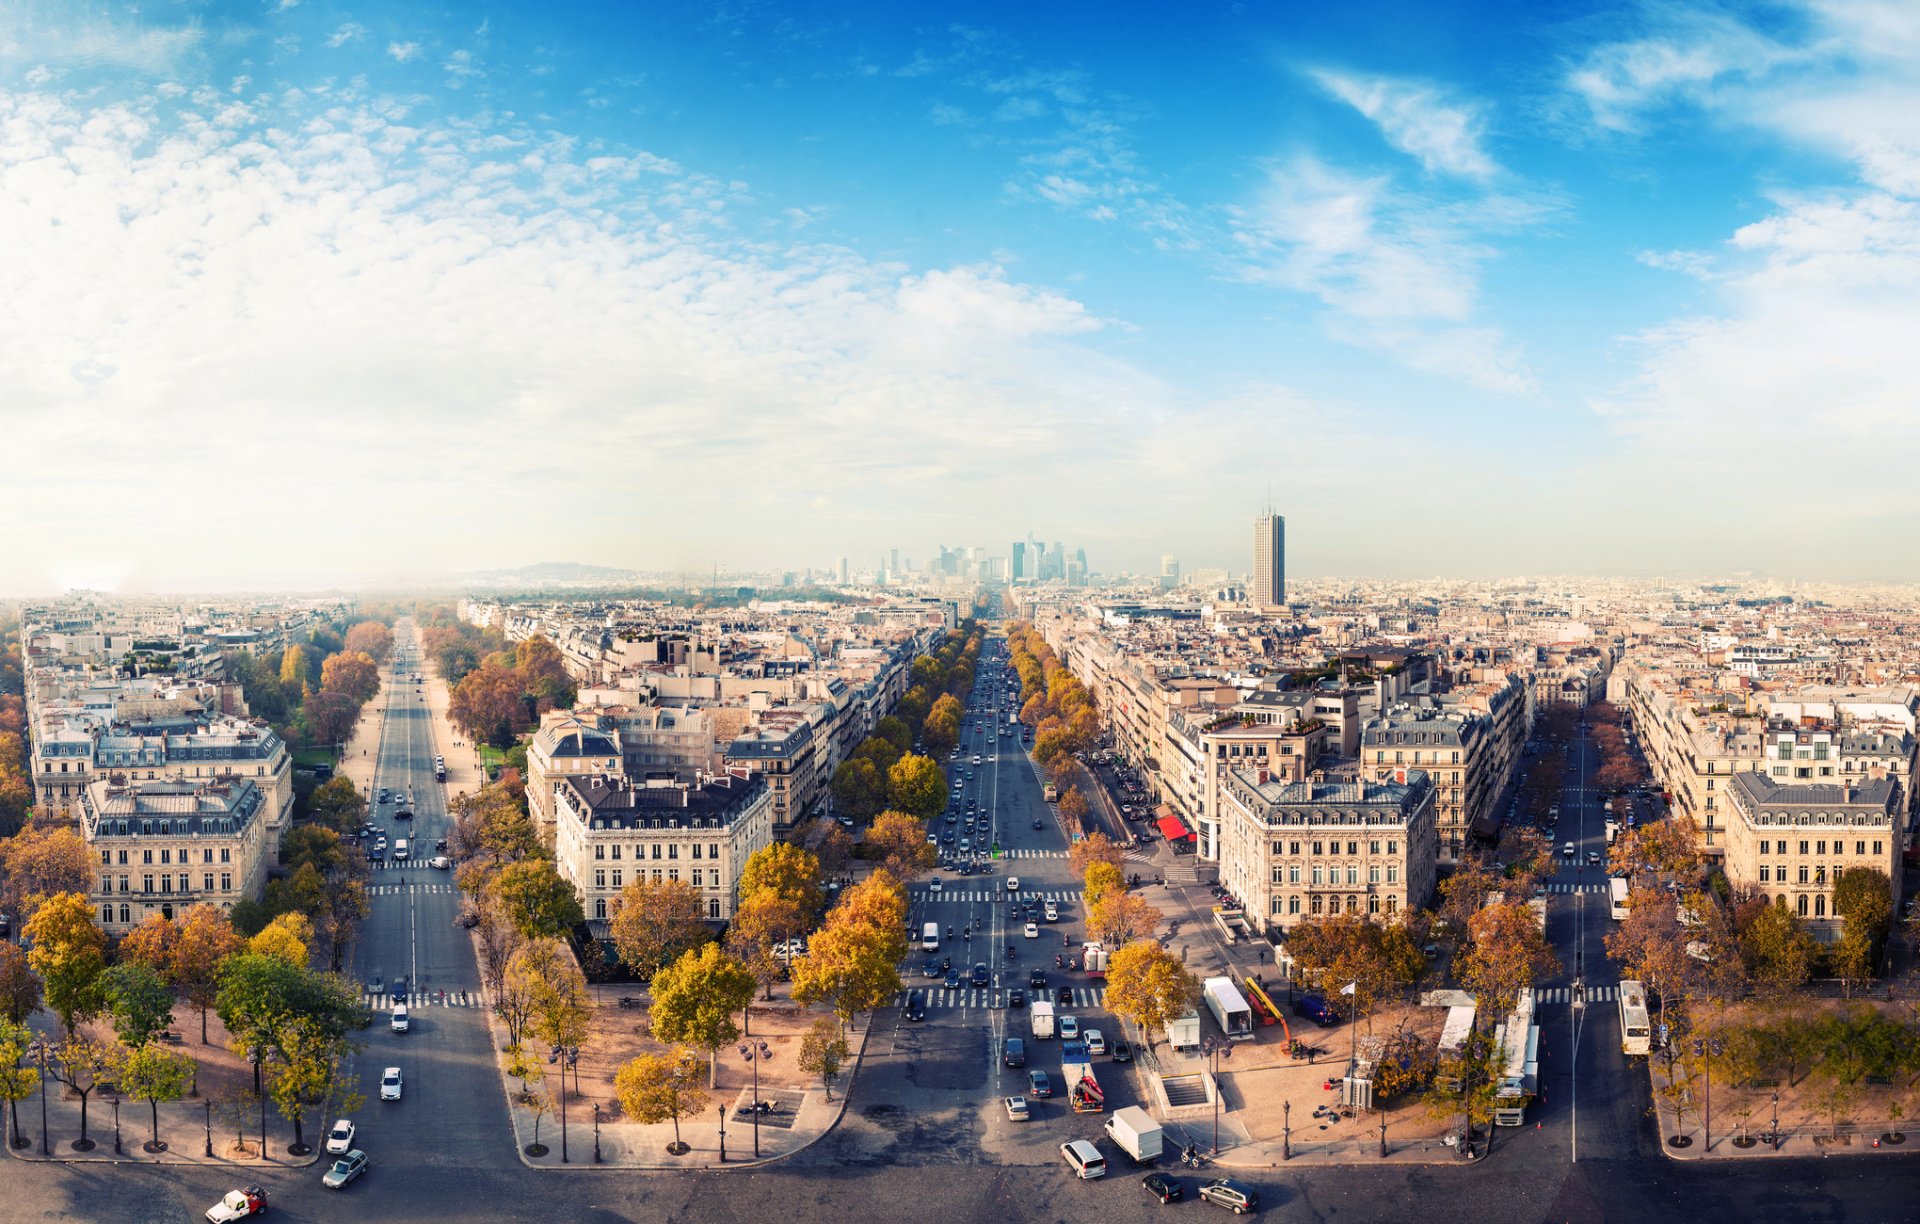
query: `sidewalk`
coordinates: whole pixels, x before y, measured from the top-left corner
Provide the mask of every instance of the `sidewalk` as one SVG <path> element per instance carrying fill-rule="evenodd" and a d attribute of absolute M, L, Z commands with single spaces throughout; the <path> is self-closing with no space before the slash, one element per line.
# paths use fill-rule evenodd
<path fill-rule="evenodd" d="M 1657 1054 L 1647 1059 L 1662 1153 L 1676 1161 L 1741 1161 L 1840 1155 L 1899 1155 L 1920 1152 L 1920 1134 L 1901 1134 L 1896 1142 L 1890 1124 L 1845 1122 L 1835 1126 L 1808 1115 L 1797 1097 L 1763 1107 L 1744 1118 L 1726 1111 L 1724 1091 L 1723 1105 L 1713 1111 L 1710 1141 L 1705 1131 L 1705 1083 L 1681 1116 L 1661 1091 L 1668 1083 L 1665 1057 Z M 1778 1109 L 1780 1128 L 1774 1143 L 1765 1139 Z"/>

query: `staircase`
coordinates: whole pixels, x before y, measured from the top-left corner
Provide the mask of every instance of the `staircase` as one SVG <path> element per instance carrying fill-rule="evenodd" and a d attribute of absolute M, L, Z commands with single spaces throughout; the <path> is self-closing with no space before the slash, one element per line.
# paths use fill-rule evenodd
<path fill-rule="evenodd" d="M 1209 1099 L 1204 1079 L 1200 1074 L 1186 1074 L 1167 1077 L 1162 1080 L 1162 1086 L 1169 1107 L 1174 1108 L 1207 1104 Z"/>

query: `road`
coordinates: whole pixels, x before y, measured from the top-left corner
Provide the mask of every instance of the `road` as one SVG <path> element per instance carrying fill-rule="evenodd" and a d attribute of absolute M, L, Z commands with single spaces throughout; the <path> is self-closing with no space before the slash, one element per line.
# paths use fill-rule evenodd
<path fill-rule="evenodd" d="M 1204 1205 L 1160 1208 L 1122 1165 L 1103 1182 L 1074 1182 L 1054 1154 L 1059 1141 L 1096 1132 L 1101 1116 L 1076 1117 L 1056 1098 L 1026 1124 L 1007 1123 L 997 1101 L 1023 1081 L 998 1063 L 1000 1037 L 1026 1023 L 972 994 L 931 1009 L 925 1024 L 906 1024 L 892 1008 L 877 1024 L 844 1121 L 818 1144 L 781 1165 L 723 1173 L 533 1172 L 515 1160 L 497 1075 L 477 1008 L 429 1006 L 416 1013 L 410 1034 L 371 1029 L 362 1067 L 398 1064 L 407 1070 L 407 1096 L 399 1105 L 370 1102 L 359 1114 L 373 1170 L 338 1198 L 318 1185 L 322 1168 L 262 1175 L 278 1220 L 388 1224 L 531 1221 L 600 1224 L 638 1220 L 733 1221 L 774 1212 L 799 1224 L 833 1224 L 901 1216 L 964 1224 L 1035 1220 L 1164 1221 L 1167 1209 L 1215 1217 Z M 1599 1006 L 1583 1034 L 1578 1163 L 1569 1149 L 1571 1098 L 1551 1076 L 1572 1064 L 1568 1005 L 1545 1005 L 1548 1095 L 1541 1132 L 1504 1132 L 1491 1157 L 1474 1167 L 1281 1168 L 1243 1175 L 1263 1193 L 1263 1216 L 1281 1220 L 1373 1221 L 1418 1217 L 1425 1224 L 1670 1221 L 1678 1214 L 1713 1219 L 1816 1218 L 1824 1223 L 1913 1219 L 1911 1166 L 1885 1159 L 1851 1158 L 1705 1167 L 1665 1161 L 1644 1110 L 1645 1085 L 1612 1101 L 1595 1082 L 1631 1083 L 1639 1077 L 1588 1074 L 1617 1054 L 1617 1023 Z M 248 1178 L 195 1166 L 11 1165 L 8 1218 L 156 1224 L 195 1220 L 223 1191 Z M 994 966 L 1004 972 L 1004 902 L 962 898 L 1017 871 L 1024 892 L 1074 892 L 1060 834 L 1023 752 L 998 737 L 967 790 L 985 789 L 1013 857 L 989 876 L 935 899 L 916 888 L 916 919 L 999 915 Z M 470 992 L 478 985 L 450 895 L 418 887 L 445 876 L 420 867 L 384 870 L 357 965 L 370 978 L 404 964 L 426 989 Z M 425 709 L 406 684 L 389 687 L 393 718 L 380 761 L 382 785 L 405 781 L 414 789 L 416 834 L 430 847 L 447 817 L 432 778 Z M 1595 967 L 1606 907 L 1589 898 L 1585 929 L 1568 894 L 1555 894 L 1549 932 L 1571 968 L 1578 947 Z M 1085 979 L 1052 969 L 1058 939 L 1016 937 L 1018 970 L 1043 963 L 1051 979 L 1086 991 Z M 1599 838 L 1597 809 L 1572 780 L 1562 812 L 1591 826 L 1577 838 L 1583 850 Z M 1112 1105 L 1137 1100 L 1135 1079 L 1096 1061 Z M 1081 908 L 1073 903 L 1047 931 L 1080 934 Z M 1058 1042 L 1052 1042 L 1032 1065 L 1058 1070 Z M 1093 995 L 1075 1013 L 1111 1025 Z M 576 1159 L 591 1151 L 587 1130 L 575 1121 Z M 1591 769 L 1590 749 L 1580 747 L 1576 779 Z M 986 743 L 973 728 L 966 760 Z M 1557 884 L 1586 882 L 1565 870 Z"/>

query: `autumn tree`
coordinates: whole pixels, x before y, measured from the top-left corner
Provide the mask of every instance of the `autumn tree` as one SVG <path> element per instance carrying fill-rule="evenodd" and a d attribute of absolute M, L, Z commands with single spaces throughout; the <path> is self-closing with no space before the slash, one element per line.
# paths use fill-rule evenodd
<path fill-rule="evenodd" d="M 1633 879 L 1648 871 L 1688 878 L 1699 871 L 1700 857 L 1692 827 L 1686 819 L 1675 818 L 1646 824 L 1619 833 L 1609 853 L 1609 873 Z"/>
<path fill-rule="evenodd" d="M 0 941 L 0 1016 L 15 1025 L 23 1024 L 42 1004 L 42 983 L 30 964 L 27 952 L 11 941 Z"/>
<path fill-rule="evenodd" d="M 1469 920 L 1470 945 L 1455 965 L 1458 978 L 1497 1014 L 1507 1014 L 1513 1010 L 1520 991 L 1559 969 L 1559 962 L 1527 905 L 1511 903 L 1484 907 Z"/>
<path fill-rule="evenodd" d="M 567 947 L 557 939 L 541 939 L 523 946 L 509 963 L 509 972 L 523 976 L 530 989 L 530 1012 L 528 1028 L 532 1035 L 552 1048 L 578 1048 L 588 1040 L 593 1009 L 584 973 Z M 561 1094 L 566 1092 L 562 1075 Z"/>
<path fill-rule="evenodd" d="M 37 1039 L 36 1034 L 21 1022 L 8 1018 L 0 1021 L 0 1099 L 8 1104 L 11 1124 L 12 1144 L 16 1150 L 25 1146 L 20 1134 L 18 1111 L 19 1104 L 40 1088 L 40 1074 L 37 1068 L 28 1063 L 28 1051 Z"/>
<path fill-rule="evenodd" d="M 699 893 L 683 880 L 648 881 L 637 878 L 625 887 L 616 901 L 609 927 L 609 936 L 624 966 L 643 979 L 648 979 L 689 950 L 711 939 Z"/>
<path fill-rule="evenodd" d="M 574 886 L 559 874 L 551 859 L 535 858 L 508 864 L 494 877 L 490 890 L 506 920 L 526 939 L 564 937 L 585 920 Z"/>
<path fill-rule="evenodd" d="M 125 1055 L 115 1073 L 116 1086 L 123 1094 L 149 1103 L 153 1136 L 146 1149 L 151 1152 L 164 1150 L 158 1135 L 157 1112 L 159 1103 L 177 1101 L 186 1095 L 190 1084 L 197 1076 L 197 1062 L 186 1054 L 160 1045 L 142 1043 Z"/>
<path fill-rule="evenodd" d="M 343 649 L 348 652 L 359 652 L 379 662 L 385 662 L 390 654 L 394 638 L 392 630 L 386 625 L 377 621 L 362 621 L 351 626 L 345 635 Z"/>
<path fill-rule="evenodd" d="M 1088 930 L 1110 947 L 1149 937 L 1165 918 L 1160 911 L 1136 895 L 1123 889 L 1114 889 L 1105 893 L 1098 902 L 1089 906 L 1086 919 Z"/>
<path fill-rule="evenodd" d="M 663 1055 L 643 1054 L 622 1065 L 615 1074 L 615 1093 L 625 1116 L 648 1125 L 670 1120 L 674 1123 L 673 1151 L 684 1152 L 688 1148 L 681 1139 L 678 1124 L 681 1117 L 696 1113 L 705 1108 L 709 1093 L 698 1084 L 698 1058 L 696 1052 L 682 1047 Z"/>
<path fill-rule="evenodd" d="M 1083 898 L 1090 910 L 1110 895 L 1124 890 L 1125 882 L 1118 866 L 1110 862 L 1096 861 L 1087 868 L 1085 873 Z"/>
<path fill-rule="evenodd" d="M 340 693 L 356 703 L 364 703 L 378 692 L 378 665 L 372 657 L 362 652 L 342 652 L 329 656 L 322 664 L 322 692 Z"/>
<path fill-rule="evenodd" d="M 1893 917 L 1891 881 L 1886 873 L 1875 867 L 1849 867 L 1841 870 L 1833 886 L 1832 909 L 1843 918 L 1843 941 L 1849 931 L 1853 932 L 1858 943 L 1869 950 L 1869 962 L 1890 930 Z"/>
<path fill-rule="evenodd" d="M 72 828 L 60 827 L 45 830 L 29 825 L 0 843 L 0 899 L 18 922 L 29 922 L 45 899 L 61 894 L 86 894 L 92 883 L 92 857 L 84 840 Z"/>
<path fill-rule="evenodd" d="M 189 1005 L 198 1010 L 202 1023 L 202 1043 L 208 1045 L 207 1014 L 216 1000 L 222 966 L 228 958 L 239 953 L 245 944 L 220 908 L 202 902 L 188 908 L 177 923 L 171 944 L 167 976 Z"/>
<path fill-rule="evenodd" d="M 1354 1015 L 1371 1014 L 1381 1000 L 1417 982 L 1426 970 L 1425 958 L 1407 926 L 1398 921 L 1381 923 L 1365 915 L 1344 913 L 1312 917 L 1296 925 L 1288 935 L 1288 947 L 1307 980 L 1325 991 L 1330 1005 L 1351 1008 Z M 1350 995 L 1340 993 L 1348 986 L 1354 987 Z"/>
<path fill-rule="evenodd" d="M 865 837 L 871 855 L 888 871 L 900 879 L 911 880 L 938 863 L 937 848 L 928 841 L 927 826 L 924 820 L 902 811 L 884 811 L 876 817 Z"/>
<path fill-rule="evenodd" d="M 793 899 L 809 912 L 817 912 L 822 898 L 822 870 L 818 857 L 804 848 L 790 843 L 775 842 L 755 852 L 742 868 L 739 884 L 739 896 L 744 900 L 769 892 Z"/>
<path fill-rule="evenodd" d="M 1105 1004 L 1109 1010 L 1138 1024 L 1152 1045 L 1154 1031 L 1195 1009 L 1201 994 L 1200 982 L 1172 953 L 1151 940 L 1138 940 L 1115 950 L 1107 964 Z"/>
<path fill-rule="evenodd" d="M 653 976 L 652 1033 L 656 1040 L 690 1046 L 709 1053 L 709 1088 L 717 1084 L 717 1049 L 739 1038 L 740 1030 L 734 1019 L 735 1012 L 745 1012 L 758 986 L 748 967 L 712 942 L 687 952 Z"/>
<path fill-rule="evenodd" d="M 889 806 L 923 820 L 931 820 L 944 810 L 948 801 L 949 791 L 944 772 L 938 764 L 928 757 L 909 754 L 901 757 L 887 772 L 887 793 Z"/>
<path fill-rule="evenodd" d="M 148 965 L 164 978 L 170 973 L 174 945 L 177 938 L 177 929 L 172 920 L 159 913 L 152 913 L 122 938 L 117 952 L 121 963 L 136 963 Z"/>
<path fill-rule="evenodd" d="M 1069 866 L 1074 875 L 1084 878 L 1095 863 L 1105 863 L 1111 865 L 1117 872 L 1123 869 L 1125 850 L 1103 833 L 1095 832 L 1075 843 L 1069 849 Z"/>
<path fill-rule="evenodd" d="M 342 1034 L 322 1017 L 302 1016 L 287 1019 L 279 1029 L 276 1047 L 280 1057 L 274 1068 L 268 1091 L 282 1117 L 295 1126 L 295 1150 L 304 1150 L 304 1123 L 307 1111 L 330 1102 L 345 1104 L 348 1109 L 356 1107 L 353 1103 L 340 1101 L 342 1097 L 358 1098 L 356 1078 L 345 1068 L 352 1049 Z"/>
<path fill-rule="evenodd" d="M 54 1046 L 47 1068 L 49 1075 L 66 1086 L 80 1100 L 80 1137 L 75 1146 L 77 1150 L 89 1150 L 93 1145 L 88 1136 L 88 1107 L 92 1092 L 103 1084 L 112 1083 L 120 1066 L 123 1051 L 114 1043 L 69 1030 L 68 1037 Z"/>
<path fill-rule="evenodd" d="M 1083 792 L 1076 786 L 1070 786 L 1061 795 L 1057 809 L 1067 829 L 1072 832 L 1083 831 L 1089 810 L 1089 805 Z M 1102 833 L 1096 833 L 1091 836 L 1104 837 Z M 1085 839 L 1075 845 L 1084 844 Z"/>
<path fill-rule="evenodd" d="M 101 976 L 105 969 L 106 936 L 93 922 L 92 907 L 85 896 L 76 892 L 59 892 L 40 904 L 23 930 L 31 945 L 27 962 L 42 981 L 47 1005 L 60 1017 L 63 1029 L 71 1036 L 78 1021 L 96 1014 L 102 1005 Z"/>
<path fill-rule="evenodd" d="M 799 1069 L 809 1074 L 819 1076 L 824 1084 L 827 1100 L 831 1101 L 832 1083 L 850 1054 L 848 1043 L 833 1021 L 824 1017 L 817 1020 L 804 1035 L 798 1058 Z"/>
<path fill-rule="evenodd" d="M 305 967 L 309 962 L 309 950 L 314 934 L 312 922 L 302 913 L 291 912 L 278 915 L 249 941 L 248 950 L 253 954 L 274 957 L 292 966 Z"/>
<path fill-rule="evenodd" d="M 869 759 L 848 759 L 835 770 L 830 787 L 835 807 L 840 813 L 856 820 L 869 819 L 885 806 L 887 797 L 887 778 Z"/>

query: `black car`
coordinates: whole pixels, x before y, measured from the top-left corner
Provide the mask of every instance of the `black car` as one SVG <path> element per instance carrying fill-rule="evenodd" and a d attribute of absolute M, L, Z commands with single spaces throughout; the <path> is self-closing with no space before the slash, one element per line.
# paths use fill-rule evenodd
<path fill-rule="evenodd" d="M 944 989 L 952 990 L 960 988 L 961 984 L 961 979 L 958 971 L 949 969 L 946 975 L 943 984 Z"/>
<path fill-rule="evenodd" d="M 926 1013 L 920 999 L 918 992 L 910 992 L 904 1008 L 904 1018 L 911 1022 L 920 1022 L 926 1020 Z"/>
<path fill-rule="evenodd" d="M 390 990 L 390 994 L 393 1002 L 405 1002 L 408 996 L 409 980 L 405 975 L 394 979 Z"/>
<path fill-rule="evenodd" d="M 1063 986 L 1057 989 L 1056 999 L 1058 1004 L 1065 1005 L 1073 1005 L 1073 999 L 1071 987 Z"/>
<path fill-rule="evenodd" d="M 971 973 L 971 984 L 975 987 L 987 987 L 990 983 L 990 974 L 987 964 L 983 962 L 978 962 L 973 965 Z"/>
<path fill-rule="evenodd" d="M 1145 1190 L 1163 1204 L 1184 1199 L 1184 1187 L 1180 1179 L 1161 1173 L 1153 1173 L 1143 1177 L 1142 1184 Z"/>
<path fill-rule="evenodd" d="M 1006 1003 L 1008 1009 L 1019 1009 L 1026 1007 L 1026 997 L 1024 991 L 1018 988 L 1011 988 L 1008 993 Z"/>
<path fill-rule="evenodd" d="M 1109 1042 L 1109 1052 L 1113 1061 L 1119 1063 L 1131 1062 L 1133 1056 L 1130 1047 L 1124 1039 L 1115 1038 Z"/>
<path fill-rule="evenodd" d="M 1030 971 L 1028 980 L 1029 986 L 1038 992 L 1044 992 L 1047 988 L 1047 978 L 1045 972 L 1039 968 Z"/>
<path fill-rule="evenodd" d="M 944 973 L 944 968 L 939 958 L 931 958 L 926 961 L 923 970 L 924 976 L 928 978 L 938 978 Z"/>

